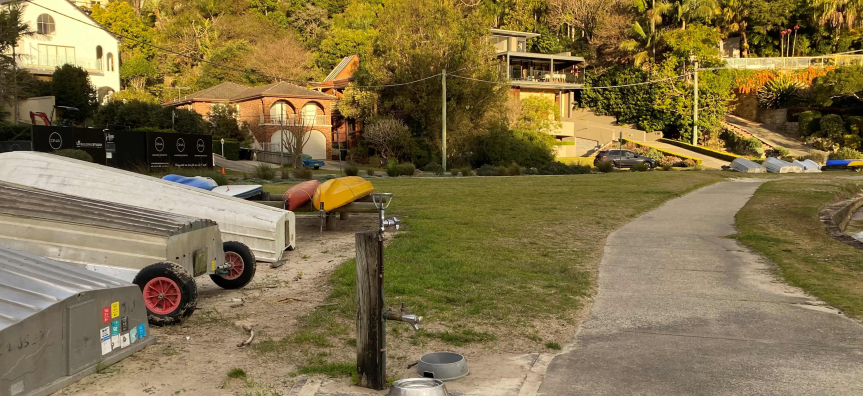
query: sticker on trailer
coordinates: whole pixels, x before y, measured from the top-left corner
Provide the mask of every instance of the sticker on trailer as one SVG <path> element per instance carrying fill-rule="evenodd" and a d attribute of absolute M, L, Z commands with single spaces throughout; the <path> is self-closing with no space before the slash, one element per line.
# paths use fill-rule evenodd
<path fill-rule="evenodd" d="M 111 327 L 107 327 L 100 329 L 100 340 L 103 341 L 110 340 L 111 333 L 110 328 Z"/>
<path fill-rule="evenodd" d="M 141 340 L 142 339 L 146 337 L 146 329 L 145 324 L 141 323 L 143 324 L 139 324 L 137 328 L 138 332 L 138 336 Z"/>
<path fill-rule="evenodd" d="M 109 339 L 105 340 L 101 340 L 101 353 L 103 356 L 111 352 L 113 348 L 112 347 L 112 341 Z"/>
<path fill-rule="evenodd" d="M 133 345 L 137 340 L 137 327 L 134 327 L 130 330 L 129 335 L 130 341 Z"/>
<path fill-rule="evenodd" d="M 125 316 L 121 318 L 121 327 L 120 331 L 125 332 L 127 332 L 129 329 L 128 318 L 129 317 Z"/>
<path fill-rule="evenodd" d="M 216 266 L 216 262 L 214 259 L 211 263 L 211 271 L 214 272 L 215 272 Z"/>
<path fill-rule="evenodd" d="M 120 304 L 119 302 L 115 302 L 111 304 L 111 317 L 112 319 L 118 317 L 120 314 Z"/>
<path fill-rule="evenodd" d="M 125 333 L 121 335 L 121 347 L 124 348 L 125 348 L 131 345 L 129 333 Z"/>
<path fill-rule="evenodd" d="M 103 307 L 102 310 L 102 323 L 109 323 L 111 319 L 111 308 L 109 307 Z"/>
<path fill-rule="evenodd" d="M 113 320 L 111 324 L 111 340 L 112 348 L 116 349 L 120 347 L 120 338 L 119 334 L 120 322 L 119 320 Z"/>

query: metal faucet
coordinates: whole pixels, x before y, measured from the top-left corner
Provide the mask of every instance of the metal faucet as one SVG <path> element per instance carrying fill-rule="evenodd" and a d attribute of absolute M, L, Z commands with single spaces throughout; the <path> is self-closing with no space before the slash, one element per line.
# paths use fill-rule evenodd
<path fill-rule="evenodd" d="M 384 314 L 384 319 L 387 320 L 399 321 L 408 323 L 415 331 L 418 330 L 423 321 L 423 317 L 411 314 L 398 313 L 390 311 L 386 311 Z"/>

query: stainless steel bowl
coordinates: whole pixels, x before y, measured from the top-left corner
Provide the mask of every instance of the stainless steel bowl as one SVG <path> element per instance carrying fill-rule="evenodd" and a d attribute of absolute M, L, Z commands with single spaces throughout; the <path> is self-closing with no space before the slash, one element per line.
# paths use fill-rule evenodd
<path fill-rule="evenodd" d="M 442 381 L 434 379 L 422 378 L 410 378 L 395 381 L 391 387 L 388 396 L 449 396 L 446 387 Z"/>
<path fill-rule="evenodd" d="M 437 379 L 444 381 L 454 380 L 468 375 L 469 371 L 466 359 L 460 354 L 449 352 L 434 352 L 422 356 L 419 361 L 417 367 L 417 373 L 420 377 Z"/>

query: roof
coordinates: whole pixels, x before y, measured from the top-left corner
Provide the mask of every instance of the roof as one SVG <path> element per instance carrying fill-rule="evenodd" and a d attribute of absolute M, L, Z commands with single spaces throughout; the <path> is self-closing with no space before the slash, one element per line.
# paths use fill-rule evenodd
<path fill-rule="evenodd" d="M 245 86 L 231 82 L 224 82 L 209 88 L 186 95 L 176 100 L 166 103 L 167 104 L 179 104 L 197 101 L 228 101 L 233 97 L 249 88 Z"/>
<path fill-rule="evenodd" d="M 264 96 L 277 96 L 324 99 L 331 100 L 338 99 L 334 96 L 329 95 L 294 84 L 282 81 L 266 85 L 254 87 L 249 87 L 231 82 L 225 82 L 209 88 L 189 94 L 178 99 L 163 104 L 166 105 L 177 105 L 195 102 L 234 102 Z"/>
<path fill-rule="evenodd" d="M 349 65 L 353 58 L 358 55 L 350 55 L 343 58 L 340 62 L 326 77 L 323 81 L 328 81 L 335 80 L 338 75 Z"/>
<path fill-rule="evenodd" d="M 531 38 L 535 38 L 540 36 L 540 34 L 536 33 L 525 32 L 508 30 L 502 29 L 491 29 L 492 35 L 505 36 L 518 37 Z"/>
<path fill-rule="evenodd" d="M 80 293 L 96 290 L 132 286 L 132 284 L 72 265 L 48 259 L 21 251 L 0 247 L 0 331 L 44 310 L 57 303 Z"/>
<path fill-rule="evenodd" d="M 508 56 L 511 58 L 516 57 L 537 59 L 554 60 L 568 61 L 579 62 L 585 62 L 585 59 L 583 57 L 567 55 L 548 54 L 525 52 L 505 51 L 507 52 L 499 52 L 497 56 Z"/>
<path fill-rule="evenodd" d="M 237 101 L 264 96 L 278 96 L 291 97 L 312 98 L 332 100 L 337 99 L 335 96 L 330 95 L 293 84 L 287 82 L 282 81 L 258 87 L 249 88 L 231 98 L 231 101 Z"/>
<path fill-rule="evenodd" d="M 56 221 L 163 236 L 169 236 L 217 225 L 212 220 L 195 218 L 104 201 L 77 197 L 0 181 L 0 196 L 4 196 L 0 203 L 0 214 Z"/>

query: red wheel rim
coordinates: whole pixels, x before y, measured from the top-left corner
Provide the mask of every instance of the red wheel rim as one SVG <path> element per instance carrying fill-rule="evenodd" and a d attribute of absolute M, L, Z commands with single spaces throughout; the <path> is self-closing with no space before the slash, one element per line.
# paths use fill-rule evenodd
<path fill-rule="evenodd" d="M 145 305 L 150 312 L 161 315 L 166 315 L 171 313 L 179 307 L 182 295 L 179 287 L 176 282 L 169 278 L 165 277 L 156 277 L 147 282 L 143 290 L 143 297 Z"/>
<path fill-rule="evenodd" d="M 227 280 L 232 280 L 236 279 L 243 273 L 244 267 L 244 261 L 242 257 L 238 254 L 234 252 L 225 252 L 225 262 L 233 265 L 228 269 L 228 273 L 220 275 Z"/>

